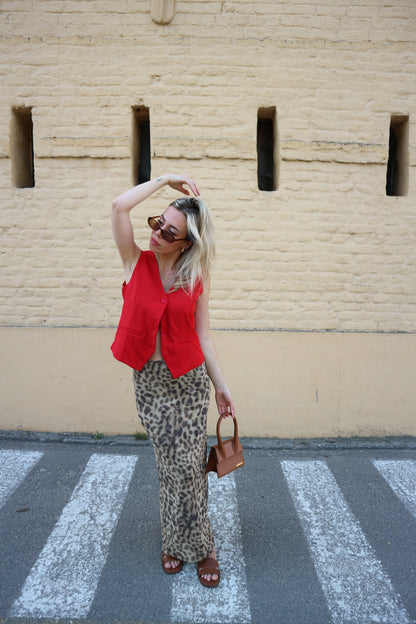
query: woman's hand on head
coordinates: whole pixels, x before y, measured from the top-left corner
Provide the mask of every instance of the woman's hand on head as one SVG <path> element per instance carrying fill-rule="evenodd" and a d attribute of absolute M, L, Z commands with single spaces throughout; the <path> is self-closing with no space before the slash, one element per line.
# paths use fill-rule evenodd
<path fill-rule="evenodd" d="M 187 176 L 183 176 L 174 174 L 165 174 L 166 181 L 169 186 L 178 191 L 186 195 L 190 195 L 190 191 L 194 194 L 193 195 L 197 197 L 201 195 L 197 185 L 194 180 Z M 185 186 L 185 184 L 191 190 L 189 191 Z"/>

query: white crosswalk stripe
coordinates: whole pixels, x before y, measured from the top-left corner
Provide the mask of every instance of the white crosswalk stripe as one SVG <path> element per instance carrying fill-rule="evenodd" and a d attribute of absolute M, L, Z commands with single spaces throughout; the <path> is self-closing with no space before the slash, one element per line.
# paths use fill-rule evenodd
<path fill-rule="evenodd" d="M 16 617 L 27 617 L 82 618 L 87 616 L 93 599 L 102 569 L 105 563 L 110 543 L 133 473 L 137 458 L 132 456 L 101 455 L 95 454 L 90 459 L 71 497 L 25 583 L 21 594 L 12 607 L 10 615 Z"/>
<path fill-rule="evenodd" d="M 221 583 L 215 590 L 203 587 L 197 578 L 196 565 L 188 564 L 180 575 L 174 579 L 172 599 L 171 622 L 194 623 L 215 622 L 219 624 L 229 624 L 234 623 L 243 624 L 250 623 L 251 619 L 239 514 L 238 516 L 236 489 L 234 474 L 218 479 L 217 474 L 209 473 L 209 512 L 216 543 L 218 561 L 221 572 Z"/>
<path fill-rule="evenodd" d="M 43 453 L 36 452 L 9 450 L 2 450 L 0 453 L 0 509 L 40 459 Z"/>
<path fill-rule="evenodd" d="M 367 624 L 371 622 L 394 624 L 408 624 L 410 619 L 382 566 L 377 559 L 327 465 L 321 461 L 282 461 L 282 468 L 313 556 L 315 568 L 328 604 L 334 624 Z"/>
<path fill-rule="evenodd" d="M 416 461 L 410 460 L 376 460 L 372 462 L 408 510 L 416 517 Z"/>
<path fill-rule="evenodd" d="M 12 617 L 31 618 L 81 619 L 89 617 L 92 604 L 138 458 L 134 455 L 92 454 L 69 500 L 25 581 L 20 593 L 7 614 Z M 367 539 L 326 462 L 297 460 L 280 462 L 298 518 L 309 547 L 311 557 L 333 624 L 408 624 L 412 621 L 400 597 Z M 215 591 L 202 587 L 197 578 L 196 564 L 187 563 L 180 575 L 171 577 L 171 603 L 166 604 L 166 618 L 173 623 L 194 624 L 251 624 L 258 596 L 250 596 L 246 573 L 241 523 L 238 508 L 235 473 L 221 479 L 209 474 L 210 486 L 209 512 L 214 533 L 221 574 L 221 584 Z M 391 496 L 396 495 L 416 519 L 416 460 L 372 460 L 373 465 L 391 487 Z M 40 460 L 44 452 L 0 451 L 0 507 L 8 500 Z M 406 606 L 411 610 L 408 596 Z M 5 515 L 11 519 L 9 509 Z"/>

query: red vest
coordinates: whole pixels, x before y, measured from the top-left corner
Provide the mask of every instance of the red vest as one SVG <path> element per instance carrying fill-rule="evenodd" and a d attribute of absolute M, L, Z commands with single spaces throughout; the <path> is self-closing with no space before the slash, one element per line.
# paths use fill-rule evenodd
<path fill-rule="evenodd" d="M 181 376 L 205 362 L 195 327 L 195 309 L 196 301 L 203 289 L 202 284 L 197 285 L 191 295 L 181 289 L 169 293 L 165 293 L 160 277 L 157 259 L 152 251 L 142 251 L 129 283 L 123 282 L 122 293 L 124 301 L 120 320 L 114 341 L 111 347 L 114 357 L 118 360 L 137 370 L 141 369 L 155 351 L 156 336 L 160 326 L 162 356 L 174 378 Z"/>

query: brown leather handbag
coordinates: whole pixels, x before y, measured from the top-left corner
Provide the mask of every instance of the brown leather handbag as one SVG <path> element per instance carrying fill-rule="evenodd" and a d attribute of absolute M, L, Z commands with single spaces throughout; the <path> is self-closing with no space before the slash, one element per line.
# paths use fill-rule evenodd
<path fill-rule="evenodd" d="M 238 427 L 237 420 L 234 416 L 234 436 L 224 441 L 222 439 L 220 433 L 220 425 L 225 416 L 220 416 L 217 422 L 217 426 L 216 430 L 218 443 L 211 448 L 206 469 L 206 473 L 211 471 L 216 472 L 219 478 L 244 465 L 243 450 L 238 435 Z"/>

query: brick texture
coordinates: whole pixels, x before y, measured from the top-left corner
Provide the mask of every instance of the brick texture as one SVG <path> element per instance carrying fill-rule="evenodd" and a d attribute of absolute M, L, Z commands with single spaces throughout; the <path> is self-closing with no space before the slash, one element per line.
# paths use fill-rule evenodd
<path fill-rule="evenodd" d="M 131 106 L 145 105 L 150 110 L 152 175 L 171 170 L 194 176 L 213 212 L 217 233 L 217 256 L 213 274 L 211 316 L 214 329 L 315 330 L 409 332 L 416 331 L 415 148 L 416 3 L 412 0 L 251 1 L 176 0 L 174 19 L 164 27 L 151 21 L 151 0 L 2 0 L 0 26 L 2 87 L 0 95 L 0 272 L 0 325 L 112 327 L 117 323 L 121 304 L 120 288 L 123 275 L 110 230 L 111 199 L 131 185 Z M 32 107 L 36 188 L 13 188 L 10 157 L 10 124 L 12 107 Z M 280 148 L 279 189 L 270 193 L 257 190 L 256 129 L 258 108 L 276 106 Z M 386 197 L 385 186 L 391 113 L 409 115 L 409 191 L 406 197 Z M 174 195 L 164 189 L 133 213 L 137 241 L 147 245 L 146 215 L 158 213 Z"/>

